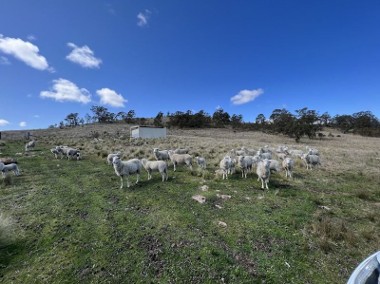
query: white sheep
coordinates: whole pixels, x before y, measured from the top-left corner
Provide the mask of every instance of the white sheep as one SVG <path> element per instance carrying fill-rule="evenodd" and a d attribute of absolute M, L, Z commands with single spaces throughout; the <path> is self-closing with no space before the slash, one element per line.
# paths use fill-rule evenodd
<path fill-rule="evenodd" d="M 74 159 L 75 156 L 77 160 L 80 160 L 81 158 L 80 150 L 73 148 L 66 148 L 65 150 L 67 157 L 68 160 L 71 156 L 71 159 Z"/>
<path fill-rule="evenodd" d="M 204 169 L 206 169 L 206 161 L 204 157 L 196 156 L 195 159 L 199 167 L 199 168 Z"/>
<path fill-rule="evenodd" d="M 265 184 L 265 188 L 268 189 L 268 184 L 271 172 L 270 171 L 270 163 L 268 159 L 264 159 L 259 161 L 257 167 L 256 172 L 258 176 L 258 179 L 261 180 L 261 184 L 262 184 L 261 188 L 264 189 L 264 182 Z"/>
<path fill-rule="evenodd" d="M 167 163 L 164 161 L 150 161 L 146 159 L 142 159 L 141 162 L 148 174 L 148 179 L 149 181 L 152 177 L 151 173 L 154 171 L 159 171 L 162 177 L 162 182 L 167 181 L 168 179 L 168 172 L 167 174 L 168 167 Z"/>
<path fill-rule="evenodd" d="M 172 153 L 174 152 L 170 150 L 168 152 L 170 159 L 172 162 L 174 167 L 174 171 L 176 171 L 176 167 L 177 165 L 186 164 L 192 171 L 192 159 L 191 155 L 187 154 L 178 154 Z"/>
<path fill-rule="evenodd" d="M 54 153 L 55 159 L 58 159 L 58 155 L 62 155 L 62 153 L 59 149 L 58 150 L 56 146 L 55 148 L 51 148 L 50 150 L 53 155 Z"/>
<path fill-rule="evenodd" d="M 269 160 L 270 166 L 271 173 L 272 172 L 279 172 L 281 170 L 281 166 L 279 161 L 272 159 Z"/>
<path fill-rule="evenodd" d="M 129 176 L 133 174 L 137 175 L 136 185 L 139 181 L 140 173 L 141 172 L 142 164 L 140 160 L 138 159 L 133 159 L 126 161 L 121 161 L 119 157 L 118 158 L 117 156 L 113 158 L 113 164 L 116 175 L 120 177 L 121 185 L 120 187 L 122 190 L 123 186 L 123 177 L 126 176 L 127 180 L 127 186 L 129 189 L 130 185 L 129 180 Z"/>
<path fill-rule="evenodd" d="M 301 158 L 304 162 L 306 166 L 307 169 L 311 169 L 316 165 L 321 165 L 319 156 L 316 155 L 304 154 Z"/>
<path fill-rule="evenodd" d="M 292 172 L 294 167 L 294 163 L 293 159 L 292 159 L 288 157 L 286 158 L 282 161 L 282 166 L 285 171 L 285 175 L 286 179 L 287 177 L 292 178 Z"/>
<path fill-rule="evenodd" d="M 169 155 L 168 150 L 159 150 L 159 148 L 154 148 L 153 150 L 153 154 L 157 161 L 158 160 L 162 160 L 166 161 L 171 159 L 170 158 Z"/>
<path fill-rule="evenodd" d="M 284 160 L 288 155 L 288 153 L 282 152 L 276 152 L 277 157 L 281 160 Z"/>
<path fill-rule="evenodd" d="M 319 151 L 317 149 L 308 147 L 307 145 L 306 147 L 307 153 L 311 155 L 315 155 L 319 156 Z"/>
<path fill-rule="evenodd" d="M 242 177 L 248 178 L 247 177 L 247 173 L 250 171 L 252 171 L 252 167 L 255 162 L 255 158 L 252 156 L 238 156 L 237 159 L 237 163 L 240 168 L 242 173 Z"/>
<path fill-rule="evenodd" d="M 178 148 L 173 151 L 175 154 L 188 154 L 189 150 L 190 149 L 184 148 Z"/>
<path fill-rule="evenodd" d="M 36 143 L 36 141 L 34 140 L 33 140 L 29 141 L 29 142 L 25 144 L 25 150 L 26 152 L 30 150 L 35 147 Z"/>
<path fill-rule="evenodd" d="M 222 179 L 228 179 L 228 174 L 231 169 L 232 160 L 230 156 L 226 156 L 220 161 L 219 166 L 221 171 L 222 169 Z"/>
<path fill-rule="evenodd" d="M 262 159 L 268 159 L 268 160 L 272 159 L 272 153 L 270 152 L 263 152 L 262 150 L 258 150 L 256 155 L 257 155 Z"/>
<path fill-rule="evenodd" d="M 2 173 L 3 177 L 5 177 L 7 172 L 12 171 L 13 171 L 16 176 L 19 176 L 20 174 L 19 169 L 16 163 L 12 163 L 5 165 L 4 163 L 0 162 L 0 170 Z"/>
<path fill-rule="evenodd" d="M 108 165 L 112 165 L 113 158 L 116 157 L 122 158 L 121 157 L 121 153 L 119 152 L 115 153 L 108 154 L 108 155 L 106 159 L 106 161 Z"/>

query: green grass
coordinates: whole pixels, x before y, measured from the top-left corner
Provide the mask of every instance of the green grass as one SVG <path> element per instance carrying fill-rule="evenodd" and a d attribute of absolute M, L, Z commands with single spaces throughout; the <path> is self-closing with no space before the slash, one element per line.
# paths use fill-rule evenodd
<path fill-rule="evenodd" d="M 120 181 L 111 166 L 106 165 L 104 157 L 93 154 L 80 161 L 55 160 L 48 150 L 50 145 L 39 144 L 32 155 L 17 158 L 23 175 L 16 177 L 12 176 L 0 181 L 0 199 L 2 219 L 12 221 L 0 223 L 0 282 L 5 283 L 290 283 L 341 283 L 346 281 L 358 262 L 378 248 L 380 221 L 374 213 L 379 208 L 380 196 L 378 189 L 379 177 L 347 171 L 330 173 L 321 168 L 311 172 L 298 168 L 293 181 L 286 180 L 282 174 L 273 174 L 269 191 L 261 191 L 255 175 L 251 174 L 248 179 L 241 179 L 238 173 L 227 180 L 215 179 L 209 174 L 203 179 L 197 171 L 191 172 L 182 166 L 175 174 L 170 166 L 169 181 L 162 184 L 160 174 L 154 173 L 152 180 L 148 181 L 146 173 L 142 174 L 140 184 L 119 190 Z M 22 147 L 22 142 L 8 142 L 2 149 L 3 155 L 12 155 Z M 203 194 L 207 199 L 206 203 L 200 204 L 190 198 L 196 194 Z M 216 193 L 231 195 L 231 199 L 225 200 L 217 197 Z M 204 183 L 210 188 L 204 193 L 199 189 Z M 226 222 L 227 227 L 218 226 L 218 221 Z M 13 234 L 5 234 L 5 229 Z"/>

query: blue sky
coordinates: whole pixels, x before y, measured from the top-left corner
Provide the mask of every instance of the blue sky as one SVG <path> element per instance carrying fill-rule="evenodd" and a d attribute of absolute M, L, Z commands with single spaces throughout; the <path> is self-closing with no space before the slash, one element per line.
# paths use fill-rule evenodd
<path fill-rule="evenodd" d="M 246 0 L 227 1 L 221 0 L 164 1 L 160 0 L 118 1 L 41 0 L 37 1 L 1 0 L 0 6 L 0 130 L 45 128 L 61 121 L 70 113 L 77 112 L 81 117 L 90 112 L 91 105 L 102 105 L 112 112 L 135 110 L 138 117 L 154 117 L 158 112 L 195 111 L 204 110 L 211 115 L 219 106 L 231 114 L 242 114 L 245 121 L 253 121 L 259 113 L 269 116 L 275 108 L 285 108 L 292 112 L 303 107 L 316 110 L 321 114 L 326 111 L 333 115 L 369 110 L 380 118 L 380 1 L 322 0 L 317 1 L 297 0 L 270 0 L 266 1 Z"/>

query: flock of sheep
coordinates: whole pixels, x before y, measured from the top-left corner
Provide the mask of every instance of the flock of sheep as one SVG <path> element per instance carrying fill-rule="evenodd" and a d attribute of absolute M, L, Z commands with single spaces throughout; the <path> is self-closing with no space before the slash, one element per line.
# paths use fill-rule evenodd
<path fill-rule="evenodd" d="M 243 147 L 239 150 L 232 150 L 220 161 L 218 170 L 216 170 L 216 174 L 221 174 L 223 179 L 228 179 L 228 175 L 234 174 L 237 166 L 241 171 L 242 177 L 247 179 L 247 174 L 252 171 L 254 166 L 256 166 L 256 173 L 258 177 L 258 181 L 261 181 L 261 189 L 268 188 L 268 184 L 270 177 L 272 171 L 279 171 L 283 168 L 286 177 L 292 178 L 292 172 L 294 168 L 294 159 L 298 157 L 303 161 L 307 169 L 311 168 L 316 165 L 320 164 L 319 151 L 308 147 L 306 153 L 299 150 L 290 150 L 285 146 L 279 146 L 275 152 L 281 163 L 272 157 L 272 152 L 267 145 L 257 151 L 247 149 Z M 129 176 L 135 174 L 137 175 L 136 183 L 138 183 L 141 170 L 144 168 L 148 174 L 148 179 L 151 179 L 152 172 L 156 171 L 160 173 L 163 181 L 168 180 L 168 160 L 173 164 L 173 169 L 175 172 L 178 165 L 186 165 L 192 170 L 193 159 L 188 149 L 179 148 L 174 150 L 161 150 L 158 148 L 153 148 L 153 154 L 156 160 L 152 161 L 145 159 L 140 160 L 136 158 L 122 162 L 120 153 L 112 153 L 107 156 L 107 164 L 113 165 L 116 175 L 120 177 L 121 184 L 120 188 L 123 188 L 123 178 L 127 177 L 127 187 L 130 187 Z M 206 169 L 206 158 L 197 156 L 195 159 L 200 169 Z"/>
<path fill-rule="evenodd" d="M 267 145 L 257 150 L 249 149 L 243 147 L 237 150 L 235 149 L 230 150 L 222 159 L 219 164 L 219 168 L 215 172 L 216 175 L 221 175 L 223 179 L 228 179 L 228 176 L 234 174 L 237 167 L 241 172 L 242 178 L 246 178 L 249 173 L 253 172 L 253 168 L 256 167 L 256 173 L 262 189 L 269 189 L 268 185 L 271 174 L 271 172 L 285 170 L 285 178 L 291 178 L 295 163 L 295 159 L 301 159 L 308 170 L 316 165 L 320 165 L 319 151 L 310 147 L 306 147 L 306 152 L 299 150 L 291 150 L 286 146 L 280 146 L 275 150 L 271 150 Z M 153 148 L 153 154 L 156 160 L 140 159 L 135 158 L 125 161 L 121 160 L 121 153 L 112 153 L 108 155 L 106 160 L 109 165 L 113 165 L 116 175 L 120 177 L 121 189 L 124 185 L 123 181 L 125 176 L 127 180 L 127 187 L 130 187 L 129 176 L 135 174 L 137 175 L 136 183 L 138 183 L 140 175 L 142 169 L 145 169 L 148 175 L 148 180 L 152 179 L 152 172 L 159 172 L 163 182 L 168 180 L 168 161 L 172 162 L 174 172 L 179 165 L 185 165 L 192 170 L 193 162 L 193 157 L 189 154 L 189 150 L 184 148 L 180 148 L 173 150 L 161 150 L 158 148 Z M 79 150 L 68 146 L 57 146 L 49 150 L 57 158 L 63 158 L 81 160 L 81 154 Z M 8 172 L 13 171 L 15 175 L 19 175 L 19 170 L 16 163 L 12 163 L 6 164 L 0 161 L 0 170 L 3 176 Z M 204 157 L 196 156 L 195 160 L 199 168 L 203 170 L 208 166 Z M 25 146 L 26 152 L 35 147 L 36 143 L 34 140 L 28 142 Z M 273 154 L 277 156 L 278 160 L 273 158 Z"/>

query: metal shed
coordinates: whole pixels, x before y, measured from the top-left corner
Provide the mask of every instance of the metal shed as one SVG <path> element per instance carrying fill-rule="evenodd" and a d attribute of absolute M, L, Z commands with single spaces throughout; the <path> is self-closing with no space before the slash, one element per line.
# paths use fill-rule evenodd
<path fill-rule="evenodd" d="M 166 127 L 162 127 L 144 126 L 132 126 L 130 129 L 130 138 L 166 138 Z"/>

